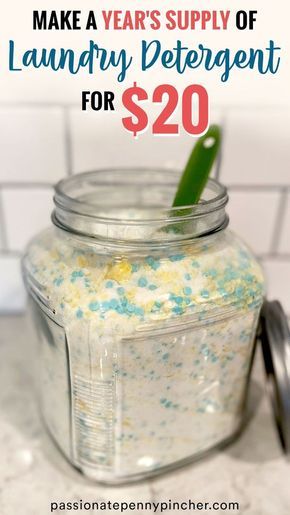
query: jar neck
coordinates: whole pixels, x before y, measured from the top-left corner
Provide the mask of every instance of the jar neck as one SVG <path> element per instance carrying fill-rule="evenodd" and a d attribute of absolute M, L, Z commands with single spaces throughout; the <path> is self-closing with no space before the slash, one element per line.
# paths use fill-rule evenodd
<path fill-rule="evenodd" d="M 70 233 L 93 240 L 97 243 L 108 246 L 137 247 L 163 247 L 182 244 L 215 234 L 224 229 L 229 224 L 225 209 L 228 198 L 226 190 L 223 186 L 213 179 L 209 180 L 199 204 L 174 208 L 169 208 L 179 180 L 180 173 L 166 170 L 135 170 L 103 170 L 77 175 L 61 181 L 56 187 L 54 200 L 56 205 L 52 215 L 53 223 L 59 228 Z"/>

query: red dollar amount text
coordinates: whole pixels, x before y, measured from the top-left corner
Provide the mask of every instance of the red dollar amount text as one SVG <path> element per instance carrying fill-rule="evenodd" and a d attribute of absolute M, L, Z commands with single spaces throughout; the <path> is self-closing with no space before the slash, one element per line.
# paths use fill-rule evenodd
<path fill-rule="evenodd" d="M 182 126 L 187 133 L 193 136 L 199 136 L 207 130 L 209 123 L 209 99 L 207 91 L 202 85 L 192 84 L 185 88 L 181 96 Z M 155 88 L 152 95 L 152 104 L 166 102 L 162 110 L 152 124 L 152 134 L 157 135 L 175 135 L 179 134 L 180 124 L 169 122 L 169 118 L 175 113 L 179 103 L 179 94 L 176 88 L 169 84 L 162 84 Z M 149 119 L 145 108 L 141 103 L 150 100 L 146 90 L 138 86 L 135 81 L 132 87 L 125 90 L 122 96 L 122 101 L 124 106 L 133 116 L 123 117 L 122 121 L 124 128 L 136 137 L 138 133 L 144 133 L 149 127 Z"/>

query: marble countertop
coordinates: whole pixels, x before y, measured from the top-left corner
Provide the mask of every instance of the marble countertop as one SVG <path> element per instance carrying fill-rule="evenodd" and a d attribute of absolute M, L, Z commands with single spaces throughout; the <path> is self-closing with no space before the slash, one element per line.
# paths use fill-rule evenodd
<path fill-rule="evenodd" d="M 43 429 L 39 416 L 34 393 L 30 349 L 29 343 L 31 339 L 29 326 L 25 317 L 21 316 L 0 317 L 0 515 L 45 515 L 50 513 L 50 503 L 54 501 L 125 501 L 182 501 L 190 499 L 196 502 L 223 502 L 233 501 L 240 503 L 239 515 L 290 515 L 290 464 L 283 455 L 278 439 L 265 386 L 263 369 L 259 352 L 256 357 L 250 393 L 250 416 L 248 424 L 240 438 L 231 446 L 181 470 L 130 486 L 112 487 L 89 483 L 69 465 L 53 446 Z M 97 513 L 84 511 L 56 511 L 53 513 Z M 231 513 L 221 510 L 214 513 Z M 177 513 L 176 509 L 165 513 Z"/>

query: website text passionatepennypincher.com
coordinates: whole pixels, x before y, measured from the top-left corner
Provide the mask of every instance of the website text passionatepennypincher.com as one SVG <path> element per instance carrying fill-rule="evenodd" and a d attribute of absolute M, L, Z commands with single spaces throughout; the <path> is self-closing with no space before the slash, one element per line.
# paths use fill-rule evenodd
<path fill-rule="evenodd" d="M 64 511 L 74 511 L 95 512 L 100 511 L 104 512 L 111 511 L 117 511 L 122 513 L 129 512 L 147 511 L 155 513 L 162 513 L 168 511 L 226 511 L 239 511 L 240 507 L 238 502 L 195 502 L 190 499 L 182 501 L 173 501 L 170 499 L 166 501 L 137 501 L 104 501 L 97 502 L 91 501 L 85 501 L 81 499 L 77 501 L 54 501 L 50 503 L 50 513 L 60 513 Z"/>

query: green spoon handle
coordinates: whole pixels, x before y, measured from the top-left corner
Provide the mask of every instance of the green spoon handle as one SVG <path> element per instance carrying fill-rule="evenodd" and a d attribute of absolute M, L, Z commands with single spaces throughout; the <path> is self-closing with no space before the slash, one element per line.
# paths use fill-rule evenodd
<path fill-rule="evenodd" d="M 205 135 L 198 139 L 194 147 L 187 163 L 179 184 L 173 203 L 173 207 L 183 206 L 187 206 L 198 203 L 207 181 L 214 162 L 220 149 L 221 137 L 221 128 L 217 125 L 211 125 Z"/>

